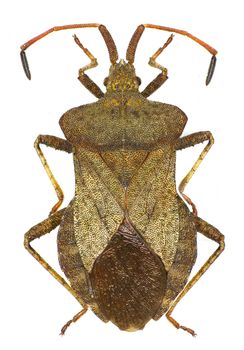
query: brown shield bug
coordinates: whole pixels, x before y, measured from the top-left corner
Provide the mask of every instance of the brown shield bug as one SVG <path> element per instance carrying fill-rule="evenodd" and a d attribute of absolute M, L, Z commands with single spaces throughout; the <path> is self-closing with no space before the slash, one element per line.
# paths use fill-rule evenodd
<path fill-rule="evenodd" d="M 111 321 L 122 330 L 132 331 L 142 329 L 150 319 L 157 320 L 164 314 L 173 325 L 195 335 L 193 330 L 180 324 L 172 317 L 172 313 L 177 304 L 210 266 L 224 249 L 224 236 L 214 227 L 198 216 L 196 207 L 189 197 L 184 194 L 185 187 L 211 147 L 214 141 L 210 131 L 197 132 L 181 138 L 187 119 L 183 111 L 175 106 L 163 103 L 150 101 L 146 99 L 167 80 L 167 70 L 155 60 L 171 42 L 174 36 L 172 34 L 166 42 L 149 60 L 149 64 L 162 72 L 140 92 L 139 90 L 140 80 L 136 75 L 133 64 L 137 45 L 145 28 L 157 29 L 184 35 L 198 43 L 211 53 L 212 57 L 206 80 L 207 85 L 211 80 L 215 65 L 217 51 L 201 40 L 187 32 L 172 28 L 148 24 L 138 26 L 130 41 L 126 55 L 126 62 L 118 59 L 116 46 L 106 27 L 99 24 L 92 23 L 54 27 L 29 41 L 21 46 L 21 58 L 26 75 L 30 80 L 31 76 L 25 52 L 28 47 L 51 32 L 67 29 L 94 27 L 100 31 L 108 49 L 111 65 L 108 77 L 103 81 L 106 88 L 105 94 L 84 72 L 97 65 L 97 60 L 75 35 L 74 41 L 90 59 L 90 63 L 79 70 L 79 80 L 90 92 L 98 98 L 96 102 L 70 109 L 60 118 L 60 125 L 66 139 L 45 135 L 39 135 L 34 143 L 37 152 L 58 196 L 58 200 L 47 219 L 33 227 L 26 233 L 24 243 L 26 248 L 44 268 L 70 292 L 82 306 L 82 310 L 63 326 L 60 334 L 64 334 L 68 326 L 80 318 L 89 308 L 103 321 Z M 63 193 L 52 173 L 40 147 L 41 144 L 73 154 L 75 173 L 75 194 L 69 205 L 64 209 L 58 210 L 63 200 Z M 60 265 L 70 283 L 58 274 L 30 245 L 32 241 L 54 230 L 59 225 L 58 238 L 58 254 Z M 177 151 L 203 142 L 209 141 L 192 168 L 182 181 L 177 192 L 175 181 L 175 160 Z M 189 276 L 196 259 L 197 248 L 196 243 L 197 232 L 218 243 L 218 247 L 192 279 L 188 281 Z"/>

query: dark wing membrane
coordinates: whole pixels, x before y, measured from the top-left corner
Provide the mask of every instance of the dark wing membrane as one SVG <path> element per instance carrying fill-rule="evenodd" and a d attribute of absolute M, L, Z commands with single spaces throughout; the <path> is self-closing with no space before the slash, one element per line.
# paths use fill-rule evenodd
<path fill-rule="evenodd" d="M 159 308 L 166 289 L 166 272 L 163 264 L 161 260 L 147 245 L 143 239 L 127 219 L 125 219 L 111 240 L 106 248 L 96 260 L 90 273 L 90 277 L 96 301 L 100 310 L 106 319 L 110 320 L 123 330 L 133 330 L 142 329 L 147 322 L 153 317 Z"/>

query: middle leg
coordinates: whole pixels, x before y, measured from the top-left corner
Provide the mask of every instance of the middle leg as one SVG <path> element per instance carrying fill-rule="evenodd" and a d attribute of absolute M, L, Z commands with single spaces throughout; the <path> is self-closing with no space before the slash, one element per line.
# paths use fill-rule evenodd
<path fill-rule="evenodd" d="M 183 193 L 185 189 L 186 186 L 205 157 L 214 143 L 214 139 L 211 132 L 209 131 L 202 131 L 204 132 L 199 132 L 188 135 L 179 139 L 176 145 L 176 150 L 181 150 L 195 145 L 201 143 L 205 141 L 208 141 L 207 145 L 206 145 L 196 161 L 190 170 L 180 183 L 179 187 L 179 191 L 182 196 L 186 201 L 192 208 L 192 211 L 195 216 L 197 216 L 197 209 L 195 205 L 192 201 L 187 195 Z"/>
<path fill-rule="evenodd" d="M 50 180 L 54 188 L 58 198 L 58 202 L 53 206 L 49 215 L 51 215 L 56 212 L 61 205 L 63 201 L 64 197 L 63 192 L 60 186 L 54 176 L 41 149 L 39 144 L 43 144 L 49 147 L 51 147 L 57 150 L 61 150 L 66 152 L 68 153 L 72 153 L 72 146 L 67 140 L 59 138 L 59 137 L 48 135 L 39 135 L 36 139 L 34 145 L 34 147 Z"/>

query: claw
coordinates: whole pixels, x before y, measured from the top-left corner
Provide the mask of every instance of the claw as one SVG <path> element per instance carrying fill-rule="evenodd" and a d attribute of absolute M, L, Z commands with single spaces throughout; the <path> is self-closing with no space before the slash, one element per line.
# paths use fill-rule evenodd
<path fill-rule="evenodd" d="M 187 332 L 193 336 L 194 337 L 196 337 L 197 333 L 196 335 L 195 331 L 187 327 L 183 326 L 180 326 L 179 324 L 179 329 L 181 329 Z"/>
<path fill-rule="evenodd" d="M 181 329 L 187 332 L 193 336 L 194 338 L 197 335 L 193 329 L 192 331 L 192 329 L 181 325 L 172 317 L 168 314 L 166 314 L 167 319 L 178 329 Z"/>

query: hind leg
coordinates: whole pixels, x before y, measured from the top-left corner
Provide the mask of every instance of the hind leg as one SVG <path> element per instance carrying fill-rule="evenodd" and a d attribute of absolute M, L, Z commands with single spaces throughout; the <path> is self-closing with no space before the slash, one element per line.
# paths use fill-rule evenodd
<path fill-rule="evenodd" d="M 72 321 L 69 321 L 62 329 L 61 333 L 63 334 L 69 325 L 74 322 L 79 318 L 87 311 L 88 307 L 80 296 L 53 268 L 34 250 L 30 244 L 34 239 L 39 238 L 55 229 L 61 222 L 63 218 L 66 208 L 65 208 L 55 213 L 45 220 L 31 228 L 25 235 L 24 241 L 24 245 L 27 250 L 51 275 L 71 293 L 83 307 L 80 313 L 75 316 Z"/>
<path fill-rule="evenodd" d="M 64 335 L 67 329 L 71 324 L 76 322 L 78 320 L 87 312 L 88 308 L 88 306 L 86 306 L 79 312 L 70 320 L 63 326 L 61 330 L 60 335 Z"/>
<path fill-rule="evenodd" d="M 186 331 L 195 337 L 196 333 L 193 330 L 187 327 L 183 326 L 174 319 L 171 315 L 176 306 L 184 296 L 194 285 L 208 269 L 223 251 L 224 249 L 224 235 L 220 233 L 217 229 L 205 221 L 198 217 L 194 217 L 197 231 L 203 234 L 203 235 L 219 244 L 219 246 L 217 249 L 209 258 L 192 279 L 187 283 L 185 287 L 175 300 L 171 305 L 166 314 L 167 319 L 178 329 L 182 329 Z"/>

